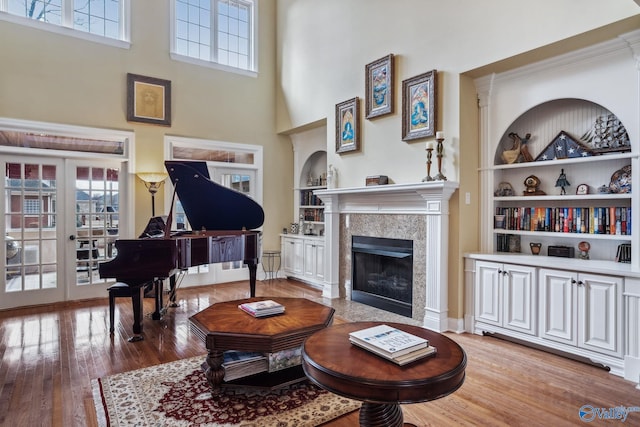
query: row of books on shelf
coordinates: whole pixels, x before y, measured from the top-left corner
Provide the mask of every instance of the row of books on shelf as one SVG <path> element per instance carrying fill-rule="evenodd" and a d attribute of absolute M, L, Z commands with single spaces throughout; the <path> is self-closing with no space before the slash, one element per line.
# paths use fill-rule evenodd
<path fill-rule="evenodd" d="M 275 372 L 295 366 L 300 365 L 302 361 L 301 352 L 301 347 L 284 350 L 279 352 L 271 353 L 250 352 L 230 350 L 223 353 L 224 381 L 229 381 L 265 372 Z"/>
<path fill-rule="evenodd" d="M 305 221 L 309 221 L 322 222 L 324 221 L 324 214 L 323 210 L 315 209 L 304 209 L 303 213 L 303 217 Z"/>
<path fill-rule="evenodd" d="M 300 196 L 300 205 L 315 206 L 322 206 L 323 204 L 322 200 L 317 196 L 313 194 L 313 191 L 309 190 L 304 190 L 306 191 L 301 191 Z"/>
<path fill-rule="evenodd" d="M 260 301 L 245 303 L 238 305 L 238 308 L 254 317 L 262 317 L 274 315 L 281 314 L 285 312 L 285 307 L 282 305 L 272 300 L 264 300 Z"/>
<path fill-rule="evenodd" d="M 436 348 L 430 345 L 428 340 L 403 331 L 391 326 L 383 324 L 350 333 L 349 338 L 350 342 L 355 345 L 402 366 L 417 360 L 436 354 Z"/>
<path fill-rule="evenodd" d="M 495 227 L 510 230 L 597 234 L 622 235 L 631 235 L 631 208 L 622 206 L 616 207 L 496 207 L 496 215 L 505 216 L 502 223 L 502 217 L 497 217 Z"/>

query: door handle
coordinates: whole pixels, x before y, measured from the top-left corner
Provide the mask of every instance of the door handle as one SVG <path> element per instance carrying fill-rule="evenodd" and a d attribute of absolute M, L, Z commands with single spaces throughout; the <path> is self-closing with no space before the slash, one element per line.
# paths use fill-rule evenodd
<path fill-rule="evenodd" d="M 76 238 L 76 236 L 74 235 L 70 235 L 69 238 L 70 241 L 74 241 Z"/>

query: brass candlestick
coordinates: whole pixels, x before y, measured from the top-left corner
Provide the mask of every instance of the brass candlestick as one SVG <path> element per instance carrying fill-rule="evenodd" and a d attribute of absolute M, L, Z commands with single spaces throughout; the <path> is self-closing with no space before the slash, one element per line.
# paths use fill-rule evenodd
<path fill-rule="evenodd" d="M 446 181 L 448 179 L 442 174 L 441 170 L 443 153 L 443 144 L 444 138 L 436 138 L 437 144 L 437 149 L 438 169 L 438 173 L 435 177 L 434 179 L 437 180 L 442 180 Z"/>
<path fill-rule="evenodd" d="M 434 178 L 430 176 L 430 172 L 432 161 L 432 154 L 433 148 L 426 148 L 427 154 L 427 163 L 426 161 L 427 167 L 427 176 L 421 180 L 424 182 L 434 181 Z"/>

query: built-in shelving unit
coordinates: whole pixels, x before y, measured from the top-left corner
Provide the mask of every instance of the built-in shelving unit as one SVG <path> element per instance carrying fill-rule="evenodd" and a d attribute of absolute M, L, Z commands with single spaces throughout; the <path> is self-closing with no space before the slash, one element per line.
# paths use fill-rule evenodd
<path fill-rule="evenodd" d="M 553 148 L 554 139 L 561 132 L 565 132 L 586 149 L 590 149 L 589 143 L 579 139 L 602 118 L 612 116 L 610 111 L 591 102 L 580 99 L 562 99 L 548 102 L 529 110 L 508 127 L 497 146 L 493 166 L 488 169 L 493 179 L 492 215 L 505 215 L 505 220 L 496 222 L 494 217 L 492 246 L 494 252 L 530 253 L 530 244 L 541 244 L 540 256 L 548 255 L 548 246 L 561 246 L 573 248 L 574 254 L 579 255 L 578 245 L 584 240 L 590 248 L 589 254 L 582 253 L 583 258 L 616 261 L 619 245 L 631 243 L 633 218 L 632 204 L 633 192 L 611 192 L 611 183 L 624 167 L 631 167 L 632 159 L 638 156 L 632 153 L 630 145 L 615 151 L 599 152 L 595 149 L 584 157 L 564 158 L 560 152 L 560 159 L 519 161 L 512 163 L 505 163 L 502 152 L 511 148 L 513 143 L 512 132 L 522 135 L 529 133 L 533 134 L 526 146 L 533 159 L 544 151 Z M 541 194 L 532 195 L 527 190 L 526 180 L 533 175 L 539 182 L 538 190 Z M 561 173 L 565 174 L 569 185 L 565 187 L 566 195 L 555 185 Z M 513 190 L 511 195 L 504 195 L 498 192 L 507 183 Z M 579 186 L 587 189 L 585 194 L 576 194 Z M 598 241 L 593 246 L 588 241 Z"/>
<path fill-rule="evenodd" d="M 465 329 L 478 334 L 494 333 L 538 346 L 574 355 L 607 366 L 611 372 L 634 382 L 640 382 L 640 256 L 640 150 L 639 73 L 636 60 L 640 46 L 640 30 L 602 44 L 502 73 L 482 77 L 475 81 L 479 99 L 481 128 L 480 200 L 481 206 L 480 250 L 465 256 L 466 285 Z M 544 214 L 544 220 L 498 226 L 501 212 L 524 213 Z M 609 212 L 609 229 L 595 227 L 593 212 Z M 570 232 L 564 218 L 575 218 L 580 211 L 580 226 L 586 220 L 590 227 Z M 601 144 L 601 137 L 614 135 L 614 144 Z M 617 257 L 619 249 L 630 252 L 630 257 Z M 550 246 L 558 246 L 553 255 L 549 256 Z M 561 217 L 562 231 L 554 226 Z"/>

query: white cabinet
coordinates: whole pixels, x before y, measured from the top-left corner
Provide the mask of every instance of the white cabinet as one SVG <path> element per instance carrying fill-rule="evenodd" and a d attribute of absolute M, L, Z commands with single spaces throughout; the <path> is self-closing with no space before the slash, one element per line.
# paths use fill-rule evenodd
<path fill-rule="evenodd" d="M 301 280 L 314 285 L 322 286 L 324 278 L 324 261 L 325 251 L 324 238 L 317 236 L 293 235 L 281 235 L 281 247 L 283 270 L 286 276 Z"/>
<path fill-rule="evenodd" d="M 320 242 L 316 240 L 305 240 L 304 245 L 304 274 L 305 278 L 316 281 L 322 281 L 324 277 L 324 242 Z"/>
<path fill-rule="evenodd" d="M 531 267 L 517 265 L 478 261 L 476 265 L 475 294 L 475 314 L 477 322 L 484 323 L 513 330 L 532 335 L 536 333 L 536 269 Z"/>
<path fill-rule="evenodd" d="M 621 356 L 622 322 L 622 280 L 617 277 L 548 269 L 540 269 L 540 334 L 542 338 L 582 348 L 616 356 Z"/>

